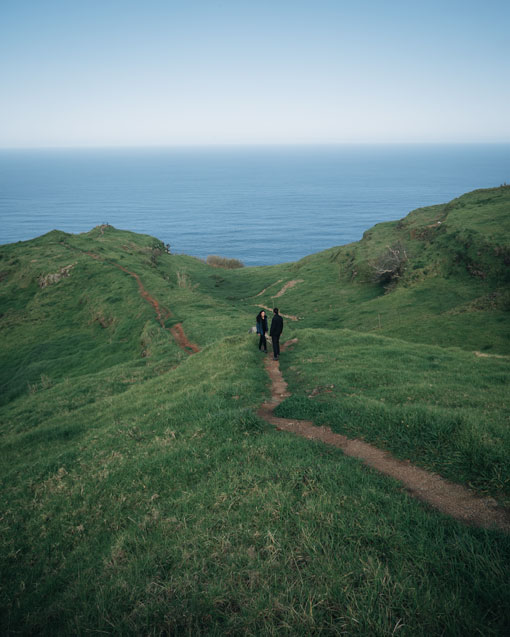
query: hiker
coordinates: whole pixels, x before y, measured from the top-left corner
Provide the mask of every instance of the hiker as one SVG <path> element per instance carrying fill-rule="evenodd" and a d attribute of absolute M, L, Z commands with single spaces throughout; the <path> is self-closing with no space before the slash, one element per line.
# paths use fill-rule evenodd
<path fill-rule="evenodd" d="M 278 307 L 273 309 L 274 315 L 272 319 L 270 331 L 270 335 L 272 340 L 273 350 L 274 355 L 272 360 L 278 360 L 280 352 L 280 347 L 279 342 L 280 336 L 283 330 L 283 320 L 279 313 Z"/>
<path fill-rule="evenodd" d="M 267 354 L 267 345 L 266 336 L 268 329 L 268 322 L 266 314 L 264 310 L 261 310 L 256 318 L 256 326 L 257 332 L 260 336 L 259 343 L 259 350 Z"/>

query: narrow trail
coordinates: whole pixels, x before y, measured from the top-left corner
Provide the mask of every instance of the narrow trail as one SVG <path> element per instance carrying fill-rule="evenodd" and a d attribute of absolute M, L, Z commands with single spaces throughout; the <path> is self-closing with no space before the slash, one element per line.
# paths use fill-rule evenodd
<path fill-rule="evenodd" d="M 138 285 L 140 296 L 153 307 L 158 321 L 163 329 L 170 332 L 179 347 L 189 354 L 200 352 L 200 348 L 195 344 L 189 341 L 180 322 L 170 328 L 166 328 L 165 321 L 169 318 L 173 316 L 172 312 L 168 309 L 162 306 L 145 288 L 139 276 L 139 275 L 112 261 L 110 263 L 135 279 Z M 87 255 L 99 261 L 104 260 L 98 255 L 91 252 L 86 252 Z"/>
<path fill-rule="evenodd" d="M 304 280 L 302 279 L 299 279 L 295 280 L 291 280 L 286 283 L 273 298 L 278 298 L 282 296 L 286 291 L 294 287 L 299 283 L 304 282 Z"/>
<path fill-rule="evenodd" d="M 133 277 L 136 281 L 138 285 L 140 294 L 145 301 L 152 305 L 156 315 L 156 317 L 161 326 L 164 327 L 165 320 L 171 317 L 172 313 L 167 309 L 161 306 L 158 301 L 147 292 L 138 274 L 130 271 L 119 264 L 112 262 L 116 267 Z"/>
<path fill-rule="evenodd" d="M 147 292 L 138 274 L 130 271 L 119 264 L 111 262 L 117 267 L 134 278 L 137 282 L 139 288 L 139 292 L 143 299 L 151 305 L 155 311 L 157 320 L 163 328 L 171 333 L 179 347 L 189 354 L 196 353 L 200 351 L 199 347 L 187 338 L 180 322 L 169 328 L 165 328 L 165 321 L 172 316 L 171 311 L 160 305 L 158 301 Z"/>
<path fill-rule="evenodd" d="M 189 353 L 198 353 L 201 349 L 194 343 L 190 342 L 185 333 L 182 326 L 182 323 L 179 322 L 169 329 L 170 332 L 178 344 L 181 348 Z"/>
<path fill-rule="evenodd" d="M 328 426 L 316 426 L 310 421 L 275 417 L 272 412 L 283 400 L 291 395 L 280 371 L 278 362 L 267 356 L 264 363 L 271 381 L 271 399 L 260 407 L 257 413 L 262 418 L 273 425 L 279 430 L 290 432 L 308 439 L 318 440 L 341 449 L 346 455 L 363 460 L 365 464 L 400 481 L 410 494 L 445 514 L 449 515 L 465 523 L 485 528 L 496 528 L 510 533 L 510 512 L 498 506 L 493 498 L 479 496 L 464 486 L 450 482 L 440 476 L 406 462 L 398 460 L 389 453 L 381 450 L 359 439 L 350 439 L 345 436 L 333 432 Z M 297 342 L 296 338 L 282 345 L 282 351 Z"/>
<path fill-rule="evenodd" d="M 262 291 L 257 294 L 256 294 L 254 298 L 262 296 L 269 288 L 282 282 L 282 279 L 279 280 L 263 289 Z"/>
<path fill-rule="evenodd" d="M 276 294 L 272 295 L 272 298 L 278 298 L 282 296 L 286 291 L 292 288 L 298 284 L 305 281 L 302 279 L 295 280 L 291 280 L 284 284 L 284 285 Z M 270 285 L 265 288 L 253 297 L 251 298 L 256 298 L 262 296 L 270 288 L 280 283 L 282 283 L 283 279 L 279 279 Z"/>
<path fill-rule="evenodd" d="M 478 351 L 474 351 L 475 356 L 482 358 L 490 358 L 507 359 L 510 357 L 505 355 L 493 354 L 485 353 Z"/>

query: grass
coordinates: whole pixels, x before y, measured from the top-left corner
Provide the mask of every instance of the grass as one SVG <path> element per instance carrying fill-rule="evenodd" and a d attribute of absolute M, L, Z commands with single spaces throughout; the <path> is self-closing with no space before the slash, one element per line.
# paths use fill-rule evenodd
<path fill-rule="evenodd" d="M 300 318 L 285 321 L 284 338 L 298 336 L 298 344 L 282 356 L 281 367 L 294 395 L 277 408 L 280 415 L 312 418 L 350 436 L 358 436 L 508 503 L 509 413 L 505 402 L 510 350 L 507 260 L 509 188 L 473 192 L 445 205 L 414 211 L 404 220 L 374 227 L 360 242 L 312 255 L 296 263 L 257 268 L 219 269 L 191 257 L 170 255 L 158 239 L 102 226 L 79 236 L 55 231 L 32 241 L 0 247 L 0 378 L 2 401 L 0 408 L 0 629 L 3 634 L 198 634 L 507 635 L 510 628 L 509 577 L 510 539 L 502 533 L 466 527 L 409 498 L 400 485 L 330 447 L 277 432 L 255 415 L 269 388 L 254 336 L 247 335 L 261 304 Z M 373 280 L 370 263 L 388 245 L 398 241 L 404 243 L 410 260 L 400 280 L 386 288 Z M 201 351 L 191 356 L 178 346 L 168 329 L 178 322 Z M 141 296 L 135 273 L 149 295 L 170 312 L 160 324 L 153 304 Z M 68 276 L 41 289 L 38 281 L 71 265 Z M 277 294 L 288 281 L 300 281 L 278 298 Z"/>
<path fill-rule="evenodd" d="M 399 340 L 373 335 L 364 335 L 347 330 L 333 331 L 315 329 L 299 331 L 299 343 L 282 360 L 282 369 L 293 395 L 277 408 L 275 415 L 313 420 L 318 424 L 325 424 L 350 437 L 360 437 L 390 451 L 402 459 L 408 459 L 457 482 L 466 483 L 510 503 L 510 414 L 508 410 L 508 380 L 510 376 L 510 358 L 479 357 L 459 349 L 403 343 Z"/>
<path fill-rule="evenodd" d="M 1 454 L 10 461 L 3 482 L 2 572 L 9 587 L 2 588 L 3 633 L 81 634 L 90 629 L 118 634 L 161 633 L 228 634 L 312 634 L 316 632 L 386 635 L 398 628 L 404 634 L 502 634 L 510 619 L 504 608 L 508 583 L 509 539 L 496 533 L 467 528 L 427 510 L 403 493 L 399 485 L 378 475 L 335 450 L 275 432 L 252 414 L 267 383 L 252 341 L 228 340 L 210 347 L 173 370 L 123 393 L 74 410 L 73 423 L 55 407 L 54 415 L 45 415 L 27 432 L 10 432 Z"/>

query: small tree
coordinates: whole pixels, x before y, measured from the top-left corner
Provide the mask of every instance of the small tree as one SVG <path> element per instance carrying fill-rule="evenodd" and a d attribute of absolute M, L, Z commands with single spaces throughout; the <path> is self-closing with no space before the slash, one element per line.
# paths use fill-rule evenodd
<path fill-rule="evenodd" d="M 169 253 L 170 246 L 167 247 L 163 242 L 159 241 L 154 241 L 151 246 L 151 251 L 150 262 L 152 267 L 157 267 L 158 263 L 159 256 L 164 252 Z"/>
<path fill-rule="evenodd" d="M 387 246 L 386 250 L 374 260 L 369 263 L 372 270 L 374 281 L 386 286 L 393 287 L 398 281 L 404 272 L 408 258 L 405 248 L 399 241 L 391 246 Z"/>

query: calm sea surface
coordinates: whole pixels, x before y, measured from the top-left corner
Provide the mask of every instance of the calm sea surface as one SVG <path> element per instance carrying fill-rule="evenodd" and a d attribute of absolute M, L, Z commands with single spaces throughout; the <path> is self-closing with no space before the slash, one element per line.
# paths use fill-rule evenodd
<path fill-rule="evenodd" d="M 172 252 L 204 257 L 214 254 L 241 259 L 247 265 L 264 265 L 296 260 L 308 254 L 360 239 L 364 231 L 378 222 L 399 219 L 415 208 L 445 202 L 470 190 L 510 183 L 510 145 L 347 145 L 324 147 L 277 147 L 99 150 L 0 150 L 0 244 L 33 238 L 54 229 L 75 233 L 84 232 L 101 223 L 108 223 L 118 228 L 153 235 L 171 245 Z"/>

